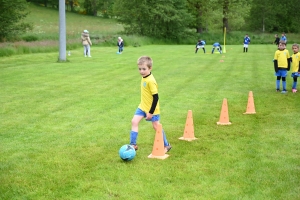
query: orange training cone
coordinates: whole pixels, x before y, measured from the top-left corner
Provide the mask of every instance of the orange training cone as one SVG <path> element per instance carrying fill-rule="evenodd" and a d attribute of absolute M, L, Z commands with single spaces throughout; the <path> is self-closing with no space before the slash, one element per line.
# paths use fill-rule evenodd
<path fill-rule="evenodd" d="M 230 125 L 231 123 L 230 121 L 229 123 L 229 118 L 228 109 L 227 100 L 225 97 L 223 100 L 222 108 L 221 110 L 219 122 L 216 123 L 219 125 Z"/>
<path fill-rule="evenodd" d="M 196 137 L 195 139 L 194 132 L 194 128 L 193 121 L 192 110 L 189 110 L 187 116 L 186 123 L 184 131 L 184 133 L 183 137 L 178 138 L 181 140 L 183 140 L 190 141 L 198 139 Z"/>
<path fill-rule="evenodd" d="M 248 100 L 247 109 L 245 113 L 243 114 L 254 114 L 256 113 L 255 110 L 254 100 L 253 93 L 254 92 L 250 91 L 248 96 Z"/>
<path fill-rule="evenodd" d="M 166 154 L 165 155 L 165 151 L 163 138 L 162 125 L 160 124 L 159 123 L 156 132 L 153 148 L 152 153 L 147 157 L 149 158 L 153 158 L 164 159 L 168 157 L 170 155 Z"/>

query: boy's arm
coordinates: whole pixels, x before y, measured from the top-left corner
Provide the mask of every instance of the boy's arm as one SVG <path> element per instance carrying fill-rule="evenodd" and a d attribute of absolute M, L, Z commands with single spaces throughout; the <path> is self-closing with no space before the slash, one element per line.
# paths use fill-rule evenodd
<path fill-rule="evenodd" d="M 278 72 L 278 60 L 274 60 L 274 68 L 275 72 Z"/>
<path fill-rule="evenodd" d="M 151 107 L 149 111 L 150 114 L 153 114 L 156 108 L 158 102 L 159 96 L 158 98 L 158 93 L 155 94 L 151 96 L 153 96 L 153 101 Z"/>
<path fill-rule="evenodd" d="M 287 58 L 288 66 L 287 70 L 290 71 L 291 61 L 292 58 L 290 57 L 291 58 Z"/>

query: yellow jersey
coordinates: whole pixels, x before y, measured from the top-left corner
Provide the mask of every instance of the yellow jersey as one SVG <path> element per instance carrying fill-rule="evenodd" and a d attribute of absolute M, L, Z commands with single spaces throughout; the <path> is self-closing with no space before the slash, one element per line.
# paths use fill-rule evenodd
<path fill-rule="evenodd" d="M 291 56 L 292 58 L 292 64 L 291 62 L 292 66 L 292 73 L 297 72 L 298 72 L 299 68 L 300 57 L 300 53 L 298 52 L 296 53 L 295 53 Z"/>
<path fill-rule="evenodd" d="M 152 105 L 153 100 L 153 96 L 154 94 L 158 94 L 158 86 L 156 81 L 153 75 L 151 73 L 150 75 L 144 78 L 144 77 L 142 78 L 141 83 L 141 101 L 138 107 L 143 111 L 147 114 L 150 110 Z M 159 101 L 158 101 L 154 112 L 153 115 L 155 115 L 160 114 L 160 110 Z"/>
<path fill-rule="evenodd" d="M 278 62 L 278 68 L 285 69 L 289 68 L 288 67 L 288 60 L 290 57 L 289 51 L 286 49 L 282 50 L 278 50 L 276 51 L 274 56 L 274 60 L 277 60 Z"/>

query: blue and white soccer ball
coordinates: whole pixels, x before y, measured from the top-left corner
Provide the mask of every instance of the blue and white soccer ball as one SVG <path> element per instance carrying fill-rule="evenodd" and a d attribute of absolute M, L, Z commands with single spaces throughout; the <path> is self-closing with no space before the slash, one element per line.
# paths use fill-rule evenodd
<path fill-rule="evenodd" d="M 128 144 L 124 145 L 120 148 L 119 153 L 120 158 L 125 161 L 130 161 L 135 157 L 136 153 L 136 152 L 133 146 Z"/>

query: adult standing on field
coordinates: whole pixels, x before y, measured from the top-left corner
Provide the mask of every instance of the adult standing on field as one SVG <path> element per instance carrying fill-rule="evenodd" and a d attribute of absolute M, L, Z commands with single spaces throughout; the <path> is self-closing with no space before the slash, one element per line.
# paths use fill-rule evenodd
<path fill-rule="evenodd" d="M 90 51 L 90 47 L 92 44 L 92 43 L 89 36 L 89 32 L 86 30 L 85 29 L 81 35 L 82 43 L 82 44 L 84 48 L 84 56 L 86 57 L 88 57 L 86 56 L 91 57 Z"/>
<path fill-rule="evenodd" d="M 250 38 L 247 33 L 244 38 L 244 43 L 243 41 L 244 48 L 244 52 L 243 50 L 244 54 L 246 52 L 248 52 L 248 46 L 250 43 Z"/>

